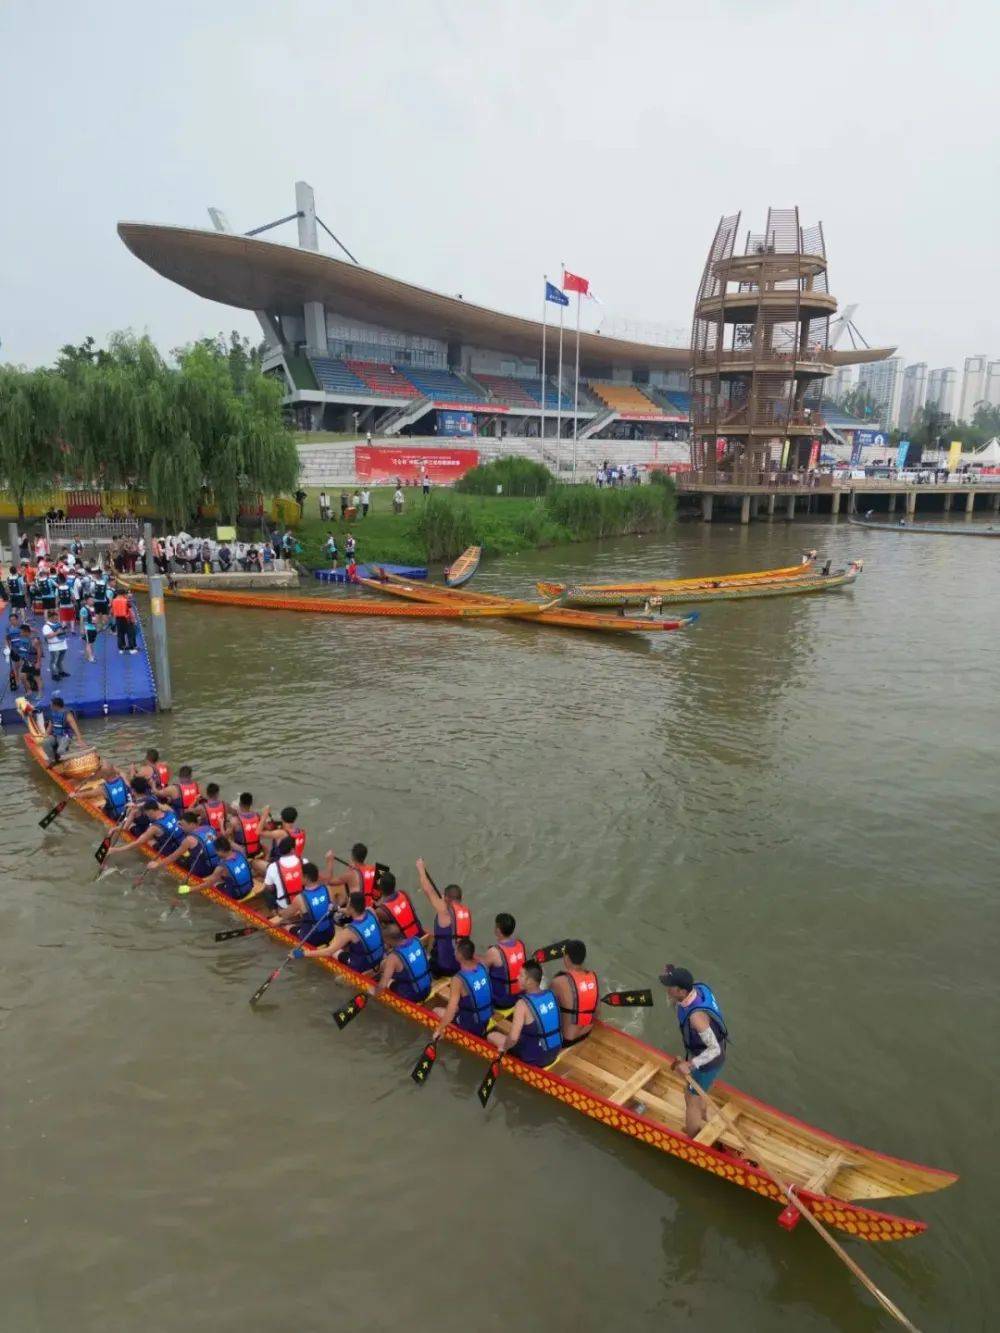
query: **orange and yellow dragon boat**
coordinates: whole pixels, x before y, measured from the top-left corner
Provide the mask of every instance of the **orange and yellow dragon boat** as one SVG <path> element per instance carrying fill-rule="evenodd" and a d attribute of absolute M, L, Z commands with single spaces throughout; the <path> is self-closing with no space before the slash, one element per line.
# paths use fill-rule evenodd
<path fill-rule="evenodd" d="M 817 553 L 813 550 L 805 553 L 798 564 L 764 570 L 727 574 L 697 576 L 680 578 L 568 585 L 556 582 L 538 581 L 535 586 L 542 595 L 551 598 L 565 596 L 567 606 L 601 605 L 624 598 L 624 604 L 640 604 L 650 597 L 670 595 L 674 601 L 673 594 L 688 594 L 721 589 L 738 588 L 757 583 L 772 583 L 785 579 L 799 579 L 811 572 Z M 596 600 L 591 604 L 584 599 L 592 595 Z"/>
<path fill-rule="evenodd" d="M 584 1045 L 566 1049 L 548 1069 L 536 1068 L 508 1055 L 502 1065 L 507 1074 L 598 1123 L 757 1194 L 782 1210 L 778 1220 L 791 1227 L 805 1209 L 827 1226 L 868 1241 L 893 1241 L 915 1236 L 927 1228 L 924 1222 L 879 1211 L 872 1202 L 890 1196 L 909 1196 L 941 1189 L 958 1179 L 954 1173 L 905 1161 L 827 1134 L 727 1084 L 716 1081 L 711 1094 L 717 1110 L 695 1138 L 685 1134 L 684 1079 L 673 1071 L 674 1058 L 609 1023 L 598 1021 Z M 65 762 L 48 769 L 37 722 L 28 709 L 26 745 L 30 756 L 79 808 L 108 828 L 115 827 L 85 785 L 102 762 L 94 750 L 69 756 Z M 301 942 L 283 927 L 271 925 L 263 914 L 171 866 L 166 873 L 189 883 L 190 889 L 291 949 Z M 435 1026 L 444 1003 L 440 982 L 425 1005 L 412 1003 L 388 991 L 377 994 L 377 1001 L 424 1029 Z M 359 1008 L 375 993 L 372 979 L 331 958 L 311 960 L 356 992 Z M 450 1025 L 444 1038 L 491 1065 L 497 1054 L 491 1043 Z M 797 1206 L 789 1207 L 789 1185 Z"/>

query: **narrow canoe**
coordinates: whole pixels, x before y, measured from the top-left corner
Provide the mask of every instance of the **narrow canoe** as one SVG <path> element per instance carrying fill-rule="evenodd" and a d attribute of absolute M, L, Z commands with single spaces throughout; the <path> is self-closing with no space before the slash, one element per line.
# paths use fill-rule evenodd
<path fill-rule="evenodd" d="M 894 523 L 871 521 L 850 516 L 849 521 L 856 526 L 872 530 L 907 534 L 994 538 L 1000 538 L 1000 527 L 990 526 L 983 528 L 971 523 L 964 527 L 923 522 L 919 523 L 910 521 Z"/>
<path fill-rule="evenodd" d="M 762 581 L 731 586 L 704 587 L 647 595 L 570 587 L 564 596 L 567 607 L 587 607 L 610 606 L 623 607 L 648 604 L 652 606 L 688 604 L 827 592 L 854 584 L 861 572 L 864 562 L 857 560 L 851 562 L 848 567 L 826 575 L 812 575 L 797 579 L 779 579 L 768 582 Z"/>
<path fill-rule="evenodd" d="M 573 594 L 606 593 L 635 594 L 640 603 L 648 596 L 671 593 L 677 590 L 697 590 L 703 587 L 736 586 L 760 581 L 765 582 L 787 578 L 799 578 L 809 572 L 816 558 L 816 551 L 808 551 L 798 564 L 766 570 L 739 573 L 627 582 L 580 584 L 571 586 Z M 542 581 L 535 584 L 543 596 L 555 597 L 568 591 L 570 585 Z M 581 602 L 574 605 L 585 605 Z"/>
<path fill-rule="evenodd" d="M 470 581 L 477 571 L 481 560 L 482 550 L 481 546 L 469 546 L 450 566 L 445 573 L 446 583 L 449 587 L 459 587 Z"/>
<path fill-rule="evenodd" d="M 697 618 L 697 614 L 671 619 L 642 618 L 602 614 L 532 603 L 530 613 L 520 609 L 521 604 L 511 599 L 436 585 L 419 587 L 398 576 L 386 575 L 384 579 L 360 580 L 364 586 L 396 597 L 432 605 L 451 604 L 456 598 L 507 609 L 498 613 L 514 619 L 530 619 L 533 623 L 558 627 L 618 633 L 672 631 L 687 627 Z"/>
<path fill-rule="evenodd" d="M 491 605 L 457 604 L 429 601 L 422 605 L 396 605 L 380 601 L 311 597 L 284 597 L 204 589 L 168 589 L 165 595 L 176 599 L 247 608 L 355 616 L 420 619 L 456 619 L 501 618 L 509 614 L 505 608 Z M 540 604 L 528 600 L 512 604 L 526 617 L 541 609 Z M 128 580 L 129 586 L 138 591 L 149 591 L 145 580 Z"/>
<path fill-rule="evenodd" d="M 542 1071 L 509 1055 L 503 1064 L 506 1073 L 600 1123 L 760 1195 L 783 1209 L 788 1201 L 770 1174 L 795 1185 L 797 1198 L 828 1226 L 868 1241 L 901 1240 L 924 1232 L 926 1223 L 872 1209 L 869 1200 L 930 1192 L 954 1183 L 955 1173 L 901 1160 L 828 1135 L 721 1081 L 713 1086 L 713 1097 L 721 1108 L 694 1139 L 684 1133 L 683 1079 L 673 1072 L 671 1056 L 603 1021 L 596 1021 L 592 1034 L 583 1045 L 564 1051 L 554 1066 Z M 82 781 L 48 768 L 30 719 L 25 743 L 32 759 L 87 813 L 109 828 L 113 824 L 94 800 L 76 792 Z M 201 895 L 272 936 L 287 948 L 298 947 L 298 939 L 282 927 L 270 925 L 262 914 L 210 887 Z M 426 1005 L 414 1004 L 386 991 L 374 998 L 424 1028 L 434 1027 L 443 1004 L 440 982 Z M 332 958 L 310 960 L 357 991 L 374 995 L 373 981 Z M 444 1037 L 487 1063 L 496 1057 L 493 1045 L 451 1025 Z M 751 1159 L 724 1145 L 728 1126 L 735 1124 L 753 1155 Z M 198 881 L 173 865 L 166 873 L 197 886 Z"/>

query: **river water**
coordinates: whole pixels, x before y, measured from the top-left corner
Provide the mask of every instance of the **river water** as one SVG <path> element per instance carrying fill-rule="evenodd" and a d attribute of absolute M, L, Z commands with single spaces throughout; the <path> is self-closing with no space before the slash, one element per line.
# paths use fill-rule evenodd
<path fill-rule="evenodd" d="M 413 858 L 464 886 L 484 940 L 495 910 L 512 909 L 529 944 L 579 933 L 608 986 L 650 984 L 666 960 L 685 963 L 717 989 L 734 1035 L 726 1077 L 765 1100 L 843 1137 L 962 1173 L 950 1190 L 885 1205 L 930 1222 L 923 1238 L 851 1251 L 923 1330 L 995 1328 L 997 930 L 996 875 L 999 550 L 994 543 L 861 532 L 846 524 L 679 525 L 669 538 L 531 553 L 491 564 L 478 578 L 484 588 L 526 591 L 533 579 L 696 573 L 782 565 L 809 544 L 834 557 L 865 556 L 863 579 L 843 594 L 708 606 L 690 631 L 622 641 L 516 624 L 353 621 L 170 605 L 175 714 L 90 724 L 101 750 L 124 762 L 151 743 L 225 790 L 299 805 L 314 853 L 361 839 L 411 887 Z M 225 916 L 197 900 L 165 917 L 170 885 L 115 872 L 94 883 L 95 826 L 72 810 L 43 834 L 36 825 L 53 792 L 9 734 L 0 744 L 7 855 L 0 915 L 0 1024 L 5 1056 L 0 1286 L 11 1333 L 434 1329 L 716 1330 L 877 1330 L 890 1324 L 810 1230 L 780 1231 L 771 1204 L 599 1126 L 506 1078 L 485 1115 L 473 1096 L 482 1066 L 449 1047 L 423 1090 L 407 1078 L 421 1043 L 417 1028 L 376 1006 L 339 1034 L 329 1015 L 347 992 L 306 964 L 287 970 L 256 1013 L 245 1002 L 278 957 L 266 939 L 212 942 Z M 675 1022 L 659 1002 L 626 1020 L 633 1031 L 677 1051 Z"/>

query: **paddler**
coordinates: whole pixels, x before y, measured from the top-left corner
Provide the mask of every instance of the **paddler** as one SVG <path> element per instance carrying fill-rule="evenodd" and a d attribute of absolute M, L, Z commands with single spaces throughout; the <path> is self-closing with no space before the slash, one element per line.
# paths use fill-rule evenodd
<path fill-rule="evenodd" d="M 217 866 L 203 882 L 202 888 L 217 887 L 230 898 L 238 901 L 248 896 L 254 888 L 253 872 L 250 863 L 239 848 L 233 846 L 229 838 L 224 834 L 219 834 L 215 840 L 215 849 L 219 859 Z"/>
<path fill-rule="evenodd" d="M 265 872 L 269 864 L 277 858 L 277 846 L 287 837 L 292 838 L 296 855 L 301 859 L 304 853 L 306 838 L 305 832 L 297 824 L 298 811 L 294 806 L 285 806 L 280 813 L 280 823 L 276 824 L 269 819 L 269 807 L 265 807 L 262 813 L 262 825 L 259 831 L 259 839 L 266 847 L 268 853 L 266 857 L 260 857 L 255 863 L 255 871 L 261 874 Z"/>
<path fill-rule="evenodd" d="M 695 1137 L 708 1120 L 711 1108 L 708 1102 L 697 1093 L 691 1084 L 695 1083 L 707 1093 L 724 1065 L 728 1033 L 723 1015 L 711 988 L 703 982 L 695 982 L 691 970 L 668 963 L 659 978 L 676 1010 L 686 1057 L 675 1063 L 674 1070 L 689 1080 L 685 1090 L 685 1128 L 689 1137 Z"/>
<path fill-rule="evenodd" d="M 430 995 L 432 980 L 429 963 L 420 939 L 416 937 L 405 938 L 396 922 L 391 922 L 383 927 L 384 940 L 388 950 L 381 966 L 376 993 L 389 990 L 403 998 L 416 1003 L 423 1003 Z"/>
<path fill-rule="evenodd" d="M 373 910 L 366 906 L 363 892 L 351 892 L 348 901 L 349 921 L 335 930 L 329 943 L 311 952 L 310 956 L 335 957 L 357 972 L 369 973 L 375 970 L 382 961 L 385 950 L 384 940 L 381 928 Z M 305 949 L 295 949 L 295 957 L 305 957 Z"/>
<path fill-rule="evenodd" d="M 107 856 L 118 855 L 146 845 L 152 846 L 161 857 L 167 855 L 175 850 L 185 835 L 177 815 L 170 805 L 162 804 L 153 798 L 147 798 L 130 819 L 141 817 L 148 820 L 146 828 L 130 843 L 119 844 L 108 849 Z M 130 826 L 126 823 L 126 831 Z"/>
<path fill-rule="evenodd" d="M 146 779 L 154 787 L 160 789 L 166 788 L 170 782 L 170 771 L 168 766 L 160 760 L 159 751 L 154 748 L 148 748 L 143 759 L 140 763 L 132 765 L 130 771 L 131 776 L 140 776 Z"/>
<path fill-rule="evenodd" d="M 295 850 L 295 840 L 289 835 L 285 835 L 274 847 L 275 857 L 272 861 L 262 863 L 266 867 L 262 889 L 265 901 L 272 911 L 287 907 L 296 895 L 301 893 L 304 884 L 302 860 Z M 262 862 L 253 862 L 255 873 Z"/>
<path fill-rule="evenodd" d="M 352 892 L 362 892 L 368 906 L 373 906 L 378 894 L 377 875 L 377 865 L 367 863 L 368 850 L 367 846 L 358 842 L 351 847 L 350 860 L 343 874 L 334 877 L 332 873 L 332 866 L 338 859 L 332 850 L 327 852 L 326 860 L 330 886 L 343 903 Z"/>
<path fill-rule="evenodd" d="M 183 764 L 178 770 L 177 779 L 174 783 L 162 787 L 160 794 L 162 798 L 171 804 L 177 814 L 191 809 L 201 800 L 201 793 L 198 783 L 194 780 L 192 766 Z"/>
<path fill-rule="evenodd" d="M 456 953 L 456 942 L 471 937 L 472 925 L 472 914 L 462 901 L 462 888 L 456 884 L 448 884 L 442 893 L 435 888 L 427 875 L 424 861 L 418 858 L 416 865 L 420 886 L 427 897 L 434 912 L 434 938 L 430 961 L 432 973 L 435 977 L 454 976 L 460 969 L 460 963 Z"/>
<path fill-rule="evenodd" d="M 178 845 L 168 853 L 162 855 L 154 863 L 155 868 L 164 868 L 175 863 L 182 857 L 187 857 L 185 869 L 188 873 L 199 878 L 208 877 L 219 865 L 215 831 L 198 810 L 190 809 L 184 811 L 180 816 L 182 836 Z"/>
<path fill-rule="evenodd" d="M 269 917 L 270 924 L 289 926 L 300 939 L 318 947 L 328 944 L 333 937 L 336 925 L 335 920 L 336 904 L 330 892 L 329 886 L 321 880 L 318 867 L 313 862 L 305 862 L 302 867 L 303 886 L 286 907 Z"/>
<path fill-rule="evenodd" d="M 521 974 L 522 990 L 515 1003 L 508 1033 L 491 1032 L 488 1039 L 502 1052 L 509 1052 L 524 1062 L 540 1068 L 547 1068 L 557 1059 L 563 1047 L 559 1006 L 553 990 L 542 990 L 543 970 L 534 959 L 525 962 Z"/>
<path fill-rule="evenodd" d="M 219 783 L 211 782 L 206 785 L 205 793 L 197 808 L 203 812 L 206 822 L 219 834 L 228 832 L 228 805 L 221 799 Z"/>
<path fill-rule="evenodd" d="M 261 854 L 260 834 L 263 816 L 255 810 L 253 795 L 249 792 L 242 792 L 239 797 L 237 805 L 231 807 L 230 834 L 242 848 L 246 857 L 252 860 Z"/>
<path fill-rule="evenodd" d="M 394 873 L 390 870 L 383 870 L 379 880 L 380 897 L 375 909 L 380 921 L 383 925 L 394 924 L 400 931 L 402 937 L 407 940 L 417 938 L 424 934 L 424 929 L 416 913 L 409 895 L 398 887 Z"/>
<path fill-rule="evenodd" d="M 488 948 L 483 956 L 483 961 L 489 971 L 494 1008 L 499 1011 L 511 1011 L 521 993 L 521 977 L 526 958 L 526 951 L 523 943 L 516 935 L 516 920 L 510 913 L 501 912 L 495 918 L 495 943 Z"/>
<path fill-rule="evenodd" d="M 551 987 L 560 1009 L 563 1046 L 572 1046 L 586 1039 L 591 1033 L 599 999 L 598 978 L 593 971 L 585 970 L 583 966 L 587 955 L 586 945 L 581 940 L 571 940 L 566 943 L 564 953 L 568 966 L 553 977 Z"/>
<path fill-rule="evenodd" d="M 42 743 L 44 748 L 50 759 L 49 767 L 53 767 L 57 762 L 64 758 L 74 739 L 83 745 L 83 738 L 75 714 L 66 707 L 63 695 L 53 693 L 47 714 L 43 716 L 43 727 L 45 738 Z"/>
<path fill-rule="evenodd" d="M 438 1040 L 452 1022 L 464 1031 L 483 1037 L 487 1034 L 493 1015 L 493 1005 L 489 974 L 482 962 L 476 958 L 474 943 L 471 938 L 460 938 L 453 947 L 459 967 L 448 985 L 447 1001 L 431 1040 Z"/>

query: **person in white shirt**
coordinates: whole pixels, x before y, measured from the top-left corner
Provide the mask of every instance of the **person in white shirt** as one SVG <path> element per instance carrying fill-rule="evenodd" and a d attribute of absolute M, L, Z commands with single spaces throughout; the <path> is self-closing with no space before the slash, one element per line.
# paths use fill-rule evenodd
<path fill-rule="evenodd" d="M 370 493 L 368 489 L 362 489 L 360 495 L 362 518 L 367 517 L 370 505 Z"/>
<path fill-rule="evenodd" d="M 393 503 L 394 513 L 399 514 L 403 513 L 404 501 L 405 498 L 403 490 L 397 486 L 393 498 Z"/>
<path fill-rule="evenodd" d="M 42 633 L 49 651 L 51 675 L 54 682 L 69 675 L 63 668 L 63 663 L 67 647 L 66 635 L 62 625 L 57 621 L 55 612 L 51 612 L 42 629 Z"/>
<path fill-rule="evenodd" d="M 319 493 L 318 502 L 321 521 L 325 522 L 329 521 L 330 515 L 330 498 L 325 489 Z"/>

